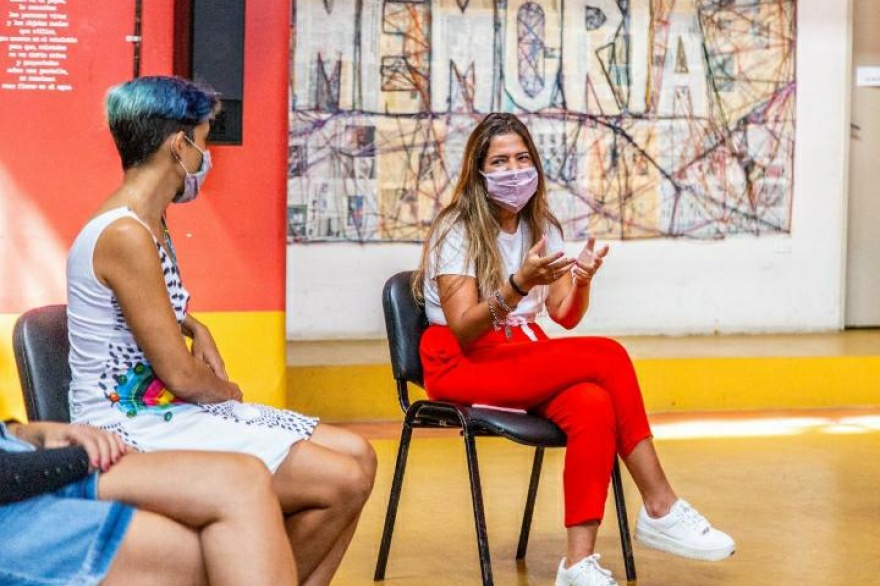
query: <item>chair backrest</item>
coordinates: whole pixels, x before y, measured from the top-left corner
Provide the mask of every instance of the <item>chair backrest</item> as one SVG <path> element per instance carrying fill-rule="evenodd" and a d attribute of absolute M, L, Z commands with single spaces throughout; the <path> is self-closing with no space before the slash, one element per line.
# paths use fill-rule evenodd
<path fill-rule="evenodd" d="M 419 351 L 420 339 L 428 324 L 424 309 L 412 295 L 411 281 L 415 272 L 407 271 L 395 274 L 386 283 L 383 290 L 383 307 L 393 373 L 398 383 L 398 393 L 405 393 L 400 398 L 405 410 L 408 405 L 406 394 L 406 382 L 411 382 L 423 387 L 423 374 Z"/>
<path fill-rule="evenodd" d="M 71 373 L 68 361 L 69 347 L 66 305 L 52 305 L 29 310 L 17 319 L 13 332 L 13 346 L 28 418 L 34 420 L 70 422 L 68 395 L 71 379 Z"/>

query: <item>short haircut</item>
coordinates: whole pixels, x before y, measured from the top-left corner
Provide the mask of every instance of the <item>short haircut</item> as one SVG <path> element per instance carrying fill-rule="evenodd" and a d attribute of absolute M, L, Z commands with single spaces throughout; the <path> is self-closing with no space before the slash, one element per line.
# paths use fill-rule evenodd
<path fill-rule="evenodd" d="M 219 107 L 219 99 L 215 91 L 207 86 L 176 77 L 166 76 L 151 76 L 138 78 L 113 87 L 108 92 L 106 99 L 106 109 L 109 127 L 121 159 L 123 169 L 128 169 L 144 163 L 154 154 L 168 137 L 177 132 L 184 131 L 191 139 L 194 127 L 211 119 Z"/>

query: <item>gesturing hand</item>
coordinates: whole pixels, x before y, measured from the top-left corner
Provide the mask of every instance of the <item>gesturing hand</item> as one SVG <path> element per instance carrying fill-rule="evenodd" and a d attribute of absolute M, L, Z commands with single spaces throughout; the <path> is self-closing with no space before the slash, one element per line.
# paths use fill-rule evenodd
<path fill-rule="evenodd" d="M 556 281 L 568 272 L 576 260 L 564 257 L 564 252 L 560 251 L 545 256 L 546 236 L 540 239 L 528 252 L 518 273 L 516 280 L 522 288 L 527 289 L 537 285 L 546 285 Z"/>
<path fill-rule="evenodd" d="M 609 253 L 609 245 L 605 245 L 597 251 L 594 250 L 595 242 L 595 237 L 589 237 L 585 246 L 578 256 L 572 270 L 573 280 L 575 287 L 583 287 L 590 283 L 591 280 L 602 266 L 604 257 Z"/>

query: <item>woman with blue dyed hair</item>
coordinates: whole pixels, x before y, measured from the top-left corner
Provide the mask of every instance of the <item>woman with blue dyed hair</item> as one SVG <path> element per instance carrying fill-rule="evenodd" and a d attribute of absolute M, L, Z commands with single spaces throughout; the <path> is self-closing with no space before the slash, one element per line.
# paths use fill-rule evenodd
<path fill-rule="evenodd" d="M 242 401 L 242 390 L 228 377 L 223 361 L 209 330 L 186 311 L 190 296 L 183 284 L 164 215 L 171 204 L 194 201 L 212 165 L 206 139 L 219 102 L 214 91 L 177 77 L 143 77 L 112 88 L 106 99 L 109 126 L 122 162 L 124 180 L 92 217 L 74 242 L 68 260 L 68 313 L 71 373 L 70 402 L 73 420 L 117 433 L 133 448 L 148 452 L 177 449 L 237 452 L 259 457 L 273 474 L 273 484 L 283 512 L 289 542 L 294 545 L 298 576 L 302 584 L 328 585 L 349 544 L 373 484 L 377 459 L 368 441 L 353 433 L 318 423 L 318 419 L 294 412 Z"/>

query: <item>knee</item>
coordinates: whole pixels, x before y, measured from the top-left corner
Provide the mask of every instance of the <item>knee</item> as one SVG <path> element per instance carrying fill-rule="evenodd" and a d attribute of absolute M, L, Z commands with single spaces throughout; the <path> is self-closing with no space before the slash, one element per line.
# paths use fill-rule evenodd
<path fill-rule="evenodd" d="M 586 430 L 593 432 L 601 430 L 609 430 L 613 432 L 615 425 L 615 411 L 610 397 L 604 389 L 592 383 L 580 383 L 565 390 L 564 405 L 559 405 L 569 421 L 563 427 L 569 435 Z"/>
<path fill-rule="evenodd" d="M 373 446 L 363 437 L 357 434 L 351 433 L 346 439 L 344 443 L 335 446 L 336 451 L 352 459 L 359 465 L 363 472 L 364 481 L 372 487 L 374 481 L 377 468 L 377 457 Z"/>
<path fill-rule="evenodd" d="M 333 477 L 331 490 L 333 494 L 332 498 L 339 507 L 347 510 L 354 515 L 359 513 L 367 501 L 373 489 L 377 466 L 377 458 L 374 448 L 366 439 L 359 435 L 351 434 L 338 453 L 344 456 L 346 460 L 340 471 Z"/>
<path fill-rule="evenodd" d="M 356 513 L 362 509 L 369 497 L 373 487 L 375 468 L 366 471 L 359 459 L 351 457 L 349 463 L 341 473 L 336 475 L 334 484 L 331 488 L 334 494 L 333 500 L 341 507 L 349 509 Z"/>
<path fill-rule="evenodd" d="M 619 342 L 610 338 L 601 338 L 595 338 L 600 353 L 615 360 L 623 360 L 627 362 L 631 361 L 630 357 L 626 348 Z"/>
<path fill-rule="evenodd" d="M 216 484 L 233 495 L 237 499 L 247 499 L 258 500 L 270 497 L 274 498 L 275 494 L 273 486 L 273 476 L 262 460 L 250 455 L 236 453 L 236 454 L 223 454 L 223 461 L 219 475 L 219 479 L 215 476 Z"/>
<path fill-rule="evenodd" d="M 374 447 L 365 439 L 360 436 L 355 446 L 354 457 L 358 462 L 364 471 L 365 475 L 369 482 L 371 489 L 374 482 L 378 463 L 377 457 Z"/>
<path fill-rule="evenodd" d="M 377 466 L 377 459 L 375 451 L 371 445 L 365 440 L 363 440 L 362 450 L 356 458 L 360 467 L 361 471 L 355 482 L 356 492 L 361 502 L 365 503 L 371 494 L 374 484 Z"/>

